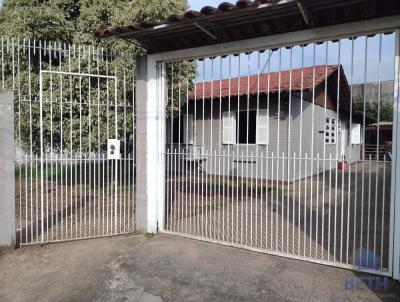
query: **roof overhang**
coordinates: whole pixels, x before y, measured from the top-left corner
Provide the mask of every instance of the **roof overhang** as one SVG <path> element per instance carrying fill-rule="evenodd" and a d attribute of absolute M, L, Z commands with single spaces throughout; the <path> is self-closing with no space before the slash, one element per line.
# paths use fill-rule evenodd
<path fill-rule="evenodd" d="M 104 29 L 95 32 L 98 38 L 118 38 L 136 41 L 150 53 L 157 53 L 205 46 L 248 39 L 328 26 L 357 21 L 362 21 L 382 17 L 400 15 L 400 1 L 386 0 L 282 0 L 260 0 L 256 1 L 240 0 L 235 5 L 224 2 L 217 8 L 207 6 L 202 8 L 200 12 L 189 11 L 182 15 L 174 15 L 162 22 L 144 22 Z"/>

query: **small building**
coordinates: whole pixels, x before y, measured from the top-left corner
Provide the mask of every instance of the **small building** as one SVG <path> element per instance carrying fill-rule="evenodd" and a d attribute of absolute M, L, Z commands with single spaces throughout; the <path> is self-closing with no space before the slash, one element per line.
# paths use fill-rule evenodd
<path fill-rule="evenodd" d="M 362 121 L 359 117 L 351 97 L 349 85 L 342 67 L 334 66 L 317 66 L 299 69 L 206 82 L 197 83 L 188 96 L 187 104 L 183 106 L 179 118 L 174 118 L 172 123 L 168 122 L 167 149 L 180 152 L 184 161 L 197 161 L 206 173 L 233 175 L 240 175 L 245 164 L 247 177 L 257 177 L 261 171 L 270 174 L 261 176 L 268 179 L 288 179 L 287 170 L 273 171 L 271 165 L 272 161 L 280 165 L 289 165 L 293 158 L 304 158 L 302 169 L 295 172 L 289 172 L 292 180 L 312 175 L 337 166 L 337 162 L 343 160 L 352 162 L 360 159 L 362 139 Z M 215 169 L 216 165 L 207 163 L 215 153 L 222 155 L 229 155 L 229 163 L 224 164 L 225 169 Z M 267 158 L 271 161 L 268 169 L 261 165 L 267 165 Z M 245 159 L 240 159 L 243 153 Z"/>
<path fill-rule="evenodd" d="M 383 121 L 370 124 L 365 128 L 365 158 L 367 159 L 372 158 L 370 159 L 388 160 L 392 161 L 392 151 L 393 129 L 393 122 Z"/>

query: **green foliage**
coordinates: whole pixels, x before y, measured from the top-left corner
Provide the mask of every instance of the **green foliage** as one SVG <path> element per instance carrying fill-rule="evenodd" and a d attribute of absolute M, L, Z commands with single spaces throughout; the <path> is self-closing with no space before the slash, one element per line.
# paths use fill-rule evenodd
<path fill-rule="evenodd" d="M 367 100 L 365 103 L 365 108 L 364 107 L 364 99 L 360 96 L 358 96 L 355 100 L 356 107 L 359 112 L 364 112 L 364 109 L 365 111 L 366 117 L 376 121 L 381 121 L 392 122 L 393 120 L 393 104 L 388 102 L 382 101 L 382 99 L 379 103 L 378 100 Z"/>
<path fill-rule="evenodd" d="M 0 11 L 0 35 L 4 37 L 16 37 L 7 44 L 12 46 L 8 51 L 3 48 L 1 54 L 4 58 L 5 87 L 18 89 L 18 98 L 31 100 L 31 105 L 27 102 L 21 106 L 17 101 L 15 111 L 19 114 L 16 124 L 17 135 L 21 134 L 21 147 L 26 152 L 31 150 L 37 154 L 40 148 L 39 105 L 33 101 L 39 99 L 39 69 L 57 69 L 68 71 L 106 74 L 108 70 L 119 78 L 118 100 L 131 100 L 133 95 L 133 76 L 136 57 L 144 53 L 144 49 L 122 39 L 96 39 L 93 32 L 101 28 L 149 20 L 162 20 L 172 14 L 181 13 L 187 9 L 187 0 L 8 0 L 4 0 L 3 7 Z M 43 105 L 43 132 L 45 148 L 52 146 L 54 151 L 68 150 L 70 154 L 78 151 L 77 146 L 82 142 L 83 152 L 88 152 L 89 146 L 99 146 L 101 150 L 106 143 L 107 131 L 113 133 L 114 107 L 109 108 L 111 112 L 106 112 L 105 108 L 71 105 L 63 105 L 62 115 L 60 106 Z M 106 101 L 115 99 L 113 83 L 82 80 L 77 77 L 51 77 L 47 76 L 43 82 L 43 97 L 66 101 L 95 100 Z M 64 51 L 62 56 L 58 50 L 51 53 L 37 50 L 33 53 L 33 38 L 39 47 L 38 41 L 54 41 L 50 45 L 53 49 L 72 44 L 87 45 L 83 48 L 71 48 L 68 56 Z M 117 120 L 120 129 L 127 127 L 129 136 L 133 130 L 133 121 L 125 119 L 123 110 L 119 106 Z M 111 49 L 114 55 L 99 59 L 93 52 L 97 47 Z M 61 139 L 61 117 L 65 123 L 62 131 L 63 139 Z M 89 126 L 93 134 L 89 141 Z M 18 76 L 15 64 L 18 57 Z M 194 76 L 193 66 L 192 71 L 185 74 Z M 111 124 L 109 126 L 106 121 L 108 115 Z M 91 109 L 91 120 L 87 118 Z M 126 85 L 121 84 L 126 77 Z M 127 115 L 132 115 L 128 108 Z M 79 128 L 83 129 L 81 134 Z"/>
<path fill-rule="evenodd" d="M 166 109 L 166 113 L 168 117 L 173 116 L 177 117 L 179 113 L 183 114 L 185 113 L 179 112 L 184 108 L 186 103 L 188 99 L 188 94 L 194 87 L 193 79 L 195 78 L 196 74 L 196 62 L 185 61 L 185 62 L 172 63 L 166 64 L 166 70 L 168 77 L 168 104 Z"/>

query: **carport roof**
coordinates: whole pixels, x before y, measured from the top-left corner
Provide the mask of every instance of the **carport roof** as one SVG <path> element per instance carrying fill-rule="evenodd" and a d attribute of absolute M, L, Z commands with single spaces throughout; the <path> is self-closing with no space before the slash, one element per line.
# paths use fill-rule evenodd
<path fill-rule="evenodd" d="M 132 24 L 100 29 L 94 34 L 99 38 L 121 38 L 136 41 L 150 53 L 155 53 L 210 45 L 270 35 L 338 24 L 355 21 L 360 21 L 380 17 L 391 16 L 400 14 L 400 1 L 396 0 L 307 0 L 238 0 L 235 5 L 223 1 L 217 8 L 209 6 L 203 7 L 199 12 L 191 10 L 182 15 L 172 15 L 167 20 L 157 21 L 151 21 L 147 20 Z"/>

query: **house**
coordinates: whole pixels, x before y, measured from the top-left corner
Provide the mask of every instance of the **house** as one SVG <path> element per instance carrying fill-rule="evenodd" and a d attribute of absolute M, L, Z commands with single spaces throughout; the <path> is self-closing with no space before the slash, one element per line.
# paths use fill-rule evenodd
<path fill-rule="evenodd" d="M 187 103 L 183 106 L 179 116 L 167 122 L 167 150 L 178 151 L 183 161 L 196 161 L 208 174 L 241 175 L 244 165 L 247 177 L 259 177 L 262 170 L 263 178 L 293 180 L 316 174 L 326 170 L 335 168 L 341 160 L 352 162 L 360 160 L 362 137 L 362 120 L 357 112 L 351 97 L 350 88 L 342 67 L 332 66 L 309 67 L 278 72 L 198 83 L 188 94 Z M 295 156 L 298 166 L 300 157 L 303 167 L 296 172 L 284 168 L 280 171 L 273 171 L 271 165 L 273 160 L 275 165 L 288 166 Z M 223 169 L 210 162 L 211 156 L 215 154 L 230 156 Z M 266 158 L 270 161 L 268 169 L 262 165 L 267 165 Z"/>

